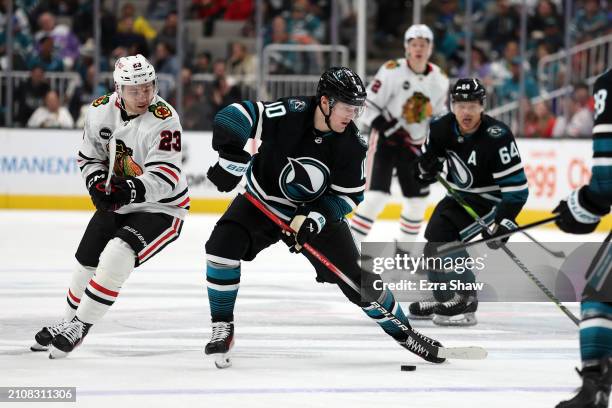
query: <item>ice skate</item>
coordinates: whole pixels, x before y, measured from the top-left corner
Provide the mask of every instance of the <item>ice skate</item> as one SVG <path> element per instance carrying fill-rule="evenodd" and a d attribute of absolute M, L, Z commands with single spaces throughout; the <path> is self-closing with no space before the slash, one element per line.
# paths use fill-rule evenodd
<path fill-rule="evenodd" d="M 590 369 L 576 370 L 583 380 L 583 385 L 578 390 L 577 394 L 570 400 L 560 402 L 555 408 L 607 408 L 609 403 L 609 398 L 612 380 L 612 356 L 601 360 L 600 366 Z"/>
<path fill-rule="evenodd" d="M 30 350 L 35 352 L 42 351 L 48 351 L 50 345 L 54 337 L 63 330 L 63 329 L 69 322 L 63 319 L 62 320 L 52 325 L 44 327 L 35 335 L 35 342 L 30 348 Z"/>
<path fill-rule="evenodd" d="M 420 320 L 425 320 L 432 319 L 434 310 L 437 306 L 441 304 L 433 297 L 426 298 L 420 301 L 414 302 L 409 305 L 409 313 L 408 317 L 411 319 Z"/>
<path fill-rule="evenodd" d="M 64 358 L 78 346 L 82 343 L 83 339 L 87 335 L 90 325 L 80 321 L 75 317 L 72 321 L 68 322 L 63 328 L 53 339 L 51 343 L 49 358 L 52 359 Z"/>
<path fill-rule="evenodd" d="M 455 294 L 453 298 L 436 306 L 433 311 L 433 319 L 434 324 L 442 326 L 472 326 L 477 324 L 477 320 L 475 314 L 478 304 L 476 297 Z"/>
<path fill-rule="evenodd" d="M 215 359 L 215 364 L 217 368 L 221 369 L 230 367 L 232 365 L 230 353 L 234 343 L 234 327 L 233 322 L 212 322 L 212 333 L 211 340 L 205 345 L 205 355 L 214 355 Z"/>

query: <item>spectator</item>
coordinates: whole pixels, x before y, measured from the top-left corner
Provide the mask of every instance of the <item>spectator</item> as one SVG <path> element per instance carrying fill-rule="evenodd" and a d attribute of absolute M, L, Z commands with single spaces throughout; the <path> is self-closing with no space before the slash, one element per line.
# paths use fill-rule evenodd
<path fill-rule="evenodd" d="M 470 77 L 474 76 L 480 78 L 486 86 L 490 86 L 492 83 L 491 72 L 492 70 L 491 65 L 488 61 L 485 53 L 483 49 L 477 46 L 472 46 L 471 59 L 471 72 L 468 72 L 466 64 L 458 71 L 457 76 L 460 77 Z"/>
<path fill-rule="evenodd" d="M 205 87 L 204 83 L 198 83 L 196 84 L 192 82 L 192 71 L 188 68 L 181 69 L 181 78 L 184 91 L 183 100 L 183 113 L 181 116 L 183 128 L 193 130 L 211 130 L 213 121 L 212 108 L 210 102 L 205 96 Z"/>
<path fill-rule="evenodd" d="M 515 58 L 519 58 L 519 44 L 515 41 L 509 41 L 505 46 L 503 52 L 503 59 L 496 61 L 491 64 L 491 81 L 495 86 L 500 85 L 504 81 L 512 76 L 511 70 L 512 62 Z M 525 64 L 524 68 L 529 69 L 529 66 Z"/>
<path fill-rule="evenodd" d="M 585 0 L 584 5 L 576 13 L 572 23 L 572 35 L 575 43 L 579 43 L 593 39 L 604 32 L 608 25 L 608 21 L 606 13 L 600 8 L 598 0 Z"/>
<path fill-rule="evenodd" d="M 198 74 L 203 73 L 210 73 L 212 69 L 211 62 L 211 54 L 205 51 L 201 51 L 196 58 L 193 65 L 193 72 Z"/>
<path fill-rule="evenodd" d="M 125 48 L 127 55 L 132 55 L 141 54 L 146 57 L 149 55 L 149 49 L 147 41 L 145 37 L 135 32 L 134 27 L 134 18 L 127 16 L 122 18 L 118 24 L 114 42 L 114 48 L 119 48 L 117 47 Z"/>
<path fill-rule="evenodd" d="M 56 91 L 50 90 L 46 95 L 44 101 L 44 105 L 37 108 L 27 122 L 27 127 L 32 128 L 74 128 L 74 121 L 67 108 L 61 105 L 59 96 Z"/>
<path fill-rule="evenodd" d="M 33 45 L 33 39 L 29 29 L 29 25 L 27 16 L 21 9 L 17 9 L 14 13 L 12 18 L 13 26 L 13 70 L 25 70 L 27 61 L 34 48 Z M 6 28 L 8 24 L 6 13 L 0 13 L 0 68 L 6 71 L 8 62 L 6 54 Z"/>
<path fill-rule="evenodd" d="M 94 58 L 95 48 L 94 41 L 91 37 L 80 47 L 80 55 L 75 64 L 74 70 L 79 73 L 81 79 L 84 83 L 87 79 L 89 67 L 93 66 L 94 62 Z M 99 72 L 106 72 L 110 71 L 110 67 L 108 63 L 108 60 L 101 55 L 99 68 Z"/>
<path fill-rule="evenodd" d="M 176 0 L 149 0 L 146 13 L 148 19 L 153 20 L 164 20 L 169 14 L 174 13 L 176 14 Z"/>
<path fill-rule="evenodd" d="M 520 21 L 519 14 L 514 6 L 511 5 L 509 0 L 497 0 L 490 18 L 485 24 L 485 29 L 484 33 L 487 40 L 491 42 L 493 48 L 496 52 L 501 53 L 506 43 L 513 40 L 517 41 Z"/>
<path fill-rule="evenodd" d="M 178 18 L 176 12 L 171 12 L 166 16 L 163 27 L 161 29 L 158 33 L 155 42 L 155 48 L 160 42 L 164 42 L 169 45 L 170 45 L 172 49 L 176 49 L 176 42 L 178 27 Z M 194 51 L 194 44 L 191 38 L 186 35 L 183 37 L 184 61 L 191 61 Z"/>
<path fill-rule="evenodd" d="M 225 11 L 223 16 L 224 20 L 233 21 L 243 21 L 247 20 L 250 16 L 254 14 L 254 7 L 253 0 L 227 0 Z"/>
<path fill-rule="evenodd" d="M 121 17 L 120 22 L 118 27 L 118 31 L 128 31 L 130 30 L 136 34 L 143 36 L 147 41 L 151 41 L 155 39 L 157 34 L 156 30 L 152 27 L 145 17 L 141 16 L 136 16 L 134 4 L 127 3 L 123 5 L 121 12 Z M 131 27 L 122 27 L 122 22 L 127 22 L 126 18 L 131 18 L 132 22 Z"/>
<path fill-rule="evenodd" d="M 243 99 L 240 90 L 236 87 L 229 85 L 225 76 L 221 76 L 216 78 L 213 84 L 213 91 L 210 99 L 212 110 L 212 117 L 214 117 L 218 111 L 234 102 L 239 102 Z"/>
<path fill-rule="evenodd" d="M 512 60 L 511 69 L 511 77 L 504 80 L 500 86 L 497 89 L 498 104 L 500 105 L 506 103 L 517 101 L 519 97 L 520 77 L 521 66 L 524 64 L 520 57 L 516 57 Z M 538 95 L 539 93 L 537 84 L 529 72 L 525 72 L 525 95 L 530 99 Z"/>
<path fill-rule="evenodd" d="M 588 86 L 582 83 L 575 86 L 569 104 L 569 123 L 566 125 L 565 117 L 559 117 L 558 120 L 559 123 L 554 132 L 556 136 L 581 137 L 590 137 L 593 125 L 593 114 L 590 108 L 590 102 L 591 98 Z"/>
<path fill-rule="evenodd" d="M 179 73 L 180 67 L 179 61 L 174 53 L 174 48 L 169 44 L 165 42 L 159 42 L 156 47 L 154 61 L 155 70 L 157 74 L 167 74 L 175 76 Z"/>
<path fill-rule="evenodd" d="M 297 57 L 294 52 L 286 51 L 279 51 L 272 54 L 271 55 L 270 73 L 277 74 L 292 74 L 296 72 Z M 290 40 L 286 20 L 280 15 L 273 18 L 271 25 L 268 28 L 265 39 L 265 44 L 290 44 L 294 43 Z"/>
<path fill-rule="evenodd" d="M 319 18 L 308 11 L 309 5 L 308 0 L 298 0 L 293 3 L 290 18 L 286 20 L 287 24 L 287 29 L 293 42 L 300 44 L 311 44 L 323 42 L 324 32 L 323 27 Z"/>
<path fill-rule="evenodd" d="M 231 45 L 231 54 L 227 62 L 227 73 L 235 77 L 241 77 L 242 80 L 250 81 L 254 81 L 255 71 L 256 73 L 256 65 L 254 56 L 248 53 L 246 45 L 239 42 L 233 42 Z"/>
<path fill-rule="evenodd" d="M 538 78 L 540 85 L 543 85 L 543 88 L 549 91 L 560 88 L 562 85 L 560 74 L 561 70 L 561 65 L 559 61 L 551 61 L 545 64 L 543 70 L 538 72 L 539 77 Z M 537 67 L 539 61 L 551 54 L 552 46 L 545 41 L 541 41 L 537 46 L 536 51 L 532 59 L 532 66 Z"/>
<path fill-rule="evenodd" d="M 39 49 L 38 53 L 32 55 L 29 60 L 28 65 L 29 67 L 40 66 L 47 72 L 60 72 L 64 70 L 63 62 L 55 52 L 53 37 L 42 37 L 39 42 L 38 47 Z"/>
<path fill-rule="evenodd" d="M 193 0 L 191 8 L 191 12 L 196 18 L 204 20 L 204 36 L 211 36 L 213 31 L 215 21 L 224 15 L 226 4 L 226 0 Z"/>
<path fill-rule="evenodd" d="M 71 69 L 79 55 L 79 48 L 80 44 L 78 38 L 72 32 L 70 28 L 64 24 L 56 25 L 55 16 L 49 12 L 43 12 L 38 18 L 39 31 L 35 35 L 35 39 L 39 46 L 44 38 L 52 38 L 56 53 L 62 62 L 62 66 L 64 66 L 69 70 Z"/>
<path fill-rule="evenodd" d="M 555 116 L 551 111 L 547 102 L 541 101 L 534 105 L 534 111 L 537 117 L 537 126 L 535 134 L 533 136 L 541 138 L 549 138 L 553 136 L 553 129 L 554 129 L 556 120 Z"/>
<path fill-rule="evenodd" d="M 14 92 L 16 105 L 15 114 L 15 120 L 20 126 L 25 126 L 32 113 L 41 105 L 44 98 L 50 89 L 50 86 L 45 77 L 44 71 L 41 66 L 36 66 L 31 69 L 29 78 L 18 86 Z"/>
<path fill-rule="evenodd" d="M 440 62 L 445 62 L 442 68 L 449 72 L 455 72 L 457 66 L 462 65 L 462 59 L 458 54 L 464 43 L 463 29 L 458 12 L 458 4 L 457 0 L 443 0 L 435 3 L 438 5 L 436 15 L 436 19 L 433 24 L 433 28 L 435 33 L 434 38 L 435 45 L 434 49 L 438 57 Z"/>
<path fill-rule="evenodd" d="M 534 15 L 530 17 L 528 27 L 532 39 L 536 42 L 545 40 L 550 47 L 552 53 L 561 48 L 563 44 L 563 34 L 562 29 L 563 25 L 563 21 L 561 17 L 558 13 L 555 4 L 550 0 L 539 0 Z"/>
<path fill-rule="evenodd" d="M 107 93 L 108 89 L 103 85 L 99 83 L 95 86 L 94 81 L 95 67 L 91 64 L 87 69 L 86 74 L 86 78 L 73 92 L 69 102 L 69 110 L 71 114 L 76 121 L 79 122 L 83 106 L 87 107 L 98 97 Z"/>
<path fill-rule="evenodd" d="M 375 30 L 373 38 L 376 45 L 383 47 L 389 46 L 395 39 L 400 38 L 403 33 L 400 29 L 401 25 L 405 25 L 406 17 L 406 6 L 404 0 L 376 0 L 377 10 L 375 20 Z"/>

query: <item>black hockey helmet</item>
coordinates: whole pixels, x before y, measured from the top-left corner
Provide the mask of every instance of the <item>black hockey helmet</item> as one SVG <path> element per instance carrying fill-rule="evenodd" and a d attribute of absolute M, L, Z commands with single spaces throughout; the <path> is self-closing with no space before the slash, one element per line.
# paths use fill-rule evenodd
<path fill-rule="evenodd" d="M 451 91 L 451 102 L 472 101 L 479 101 L 482 106 L 486 98 L 486 89 L 479 79 L 475 78 L 461 78 L 456 81 Z"/>
<path fill-rule="evenodd" d="M 316 95 L 319 100 L 324 95 L 331 99 L 352 105 L 359 106 L 364 106 L 367 95 L 366 89 L 360 77 L 350 69 L 345 67 L 332 67 L 323 73 L 318 83 Z"/>

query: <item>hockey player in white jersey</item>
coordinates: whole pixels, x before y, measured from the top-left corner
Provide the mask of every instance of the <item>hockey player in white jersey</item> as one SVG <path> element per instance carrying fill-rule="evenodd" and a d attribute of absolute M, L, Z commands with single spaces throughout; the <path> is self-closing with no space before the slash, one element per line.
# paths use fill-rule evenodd
<path fill-rule="evenodd" d="M 426 25 L 419 24 L 410 26 L 404 35 L 405 58 L 387 61 L 378 71 L 375 78 L 368 87 L 367 111 L 360 119 L 359 125 L 362 129 L 371 128 L 367 166 L 368 189 L 351 222 L 351 228 L 354 236 L 359 243 L 363 241 L 370 231 L 374 222 L 390 197 L 390 188 L 394 170 L 396 171 L 403 198 L 398 241 L 397 248 L 399 252 L 409 252 L 411 242 L 415 241 L 420 229 L 426 207 L 426 199 L 429 193 L 429 186 L 425 183 L 420 183 L 414 175 L 414 161 L 420 154 L 420 146 L 425 142 L 431 117 L 447 113 L 447 96 L 449 88 L 449 80 L 439 67 L 429 62 L 433 47 L 433 33 Z"/>
<path fill-rule="evenodd" d="M 36 334 L 32 351 L 45 351 L 51 348 L 49 358 L 64 357 L 80 344 L 93 324 L 99 321 L 114 303 L 123 284 L 135 268 L 151 258 L 179 236 L 189 205 L 188 189 L 185 177 L 181 171 L 181 142 L 182 128 L 176 111 L 157 94 L 157 81 L 154 67 L 141 55 L 121 57 L 116 63 L 114 72 L 115 92 L 96 99 L 88 109 L 83 138 L 77 161 L 96 210 L 86 229 L 76 252 L 77 265 L 68 289 L 63 320 L 45 327 Z"/>

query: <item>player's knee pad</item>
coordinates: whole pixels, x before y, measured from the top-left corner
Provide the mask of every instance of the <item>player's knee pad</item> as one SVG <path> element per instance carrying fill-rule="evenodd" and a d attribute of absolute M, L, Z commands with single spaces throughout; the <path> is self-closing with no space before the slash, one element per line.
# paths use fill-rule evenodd
<path fill-rule="evenodd" d="M 423 220 L 424 214 L 427 207 L 427 197 L 404 197 L 402 200 L 402 209 L 401 213 L 402 217 L 406 218 L 412 221 L 419 222 Z"/>
<path fill-rule="evenodd" d="M 215 227 L 210 237 L 206 243 L 205 248 L 207 255 L 211 255 L 232 260 L 241 260 L 245 255 L 249 249 L 250 243 L 250 235 L 245 228 L 234 222 L 223 222 Z"/>
<path fill-rule="evenodd" d="M 357 214 L 367 218 L 373 222 L 377 218 L 378 214 L 382 211 L 385 205 L 390 197 L 390 194 L 382 191 L 370 190 L 365 193 L 364 199 L 359 205 L 357 210 Z"/>
<path fill-rule="evenodd" d="M 95 279 L 98 284 L 107 287 L 120 288 L 127 279 L 133 270 L 135 265 L 135 253 L 131 247 L 126 242 L 119 238 L 113 238 L 107 244 L 100 256 L 99 263 L 95 275 Z"/>

